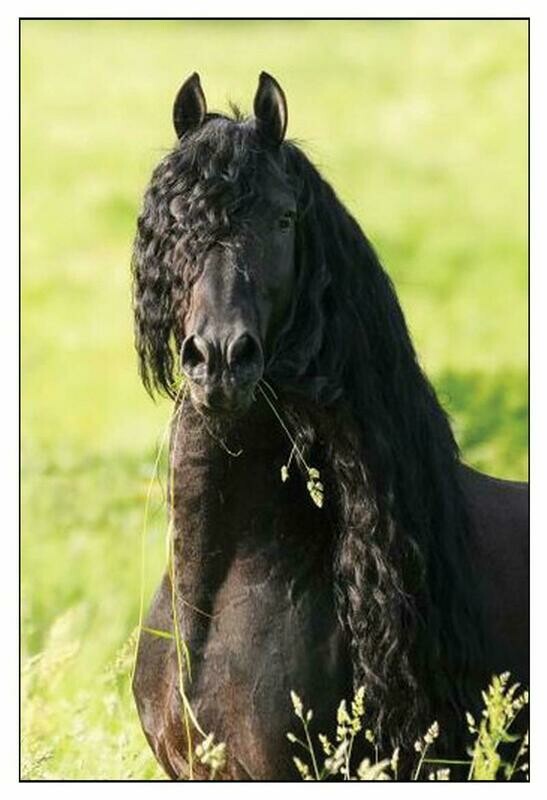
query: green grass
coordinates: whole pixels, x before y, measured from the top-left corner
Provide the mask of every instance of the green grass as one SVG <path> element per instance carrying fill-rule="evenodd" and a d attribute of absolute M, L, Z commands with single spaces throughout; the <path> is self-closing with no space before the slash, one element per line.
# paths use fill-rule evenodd
<path fill-rule="evenodd" d="M 528 774 L 528 733 L 517 732 L 515 723 L 519 715 L 529 702 L 528 692 L 517 683 L 510 683 L 510 672 L 492 676 L 489 686 L 482 692 L 483 706 L 478 723 L 469 712 L 465 713 L 468 736 L 466 751 L 447 758 L 435 752 L 437 741 L 442 742 L 444 732 L 436 720 L 414 743 L 415 761 L 406 780 L 427 780 L 486 781 L 512 780 Z M 302 780 L 328 780 L 337 776 L 345 780 L 377 781 L 399 779 L 399 747 L 388 755 L 381 753 L 373 730 L 364 727 L 367 721 L 365 688 L 359 687 L 349 705 L 344 698 L 339 704 L 336 716 L 336 724 L 331 727 L 337 733 L 334 741 L 320 732 L 315 743 L 312 733 L 313 710 L 305 709 L 302 700 L 295 692 L 291 692 L 294 713 L 298 721 L 298 735 L 288 731 L 287 738 L 294 747 L 293 762 Z M 360 738 L 362 746 L 367 741 L 368 757 L 356 763 L 354 745 Z"/>
<path fill-rule="evenodd" d="M 24 770 L 27 777 L 100 778 L 160 776 L 141 733 L 123 675 L 127 654 L 115 658 L 137 622 L 139 592 L 139 541 L 146 486 L 169 407 L 149 401 L 138 382 L 133 351 L 129 285 L 130 246 L 141 195 L 152 167 L 172 143 L 171 104 L 181 80 L 198 68 L 211 107 L 225 108 L 228 97 L 249 110 L 261 68 L 277 76 L 289 95 L 289 135 L 301 141 L 371 237 L 395 282 L 421 358 L 452 415 L 467 461 L 504 478 L 525 478 L 527 469 L 527 238 L 526 24 L 519 22 L 36 22 L 22 23 L 22 326 L 23 430 L 22 625 L 25 674 L 23 702 Z M 147 598 L 157 580 L 164 560 L 164 514 L 158 488 L 149 533 Z"/>

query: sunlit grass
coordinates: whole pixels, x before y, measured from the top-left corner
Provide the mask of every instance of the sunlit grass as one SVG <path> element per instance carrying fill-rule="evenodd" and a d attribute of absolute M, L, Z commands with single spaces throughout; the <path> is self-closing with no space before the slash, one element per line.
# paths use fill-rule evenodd
<path fill-rule="evenodd" d="M 304 708 L 303 700 L 294 692 L 290 692 L 294 713 L 298 721 L 298 735 L 288 731 L 287 738 L 294 748 L 293 762 L 301 780 L 318 781 L 340 778 L 346 781 L 362 781 L 421 780 L 494 781 L 519 779 L 528 774 L 528 732 L 517 731 L 515 723 L 529 701 L 528 692 L 518 683 L 510 683 L 510 672 L 492 676 L 488 688 L 482 692 L 483 705 L 478 722 L 467 711 L 466 718 L 468 744 L 464 753 L 456 753 L 449 758 L 435 752 L 438 745 L 442 743 L 444 733 L 437 721 L 432 722 L 427 731 L 414 742 L 415 759 L 412 768 L 408 763 L 408 754 L 405 754 L 407 775 L 399 772 L 401 754 L 399 746 L 390 754 L 381 752 L 374 730 L 366 727 L 367 721 L 366 695 L 364 687 L 358 687 L 350 704 L 343 698 L 338 705 L 334 740 L 321 733 L 316 736 L 313 730 L 313 710 Z M 368 757 L 357 760 L 354 755 L 358 745 L 368 751 Z"/>
<path fill-rule="evenodd" d="M 225 108 L 228 97 L 250 110 L 259 71 L 266 68 L 279 78 L 289 97 L 289 135 L 300 140 L 365 228 L 393 277 L 422 360 L 453 417 L 466 460 L 501 477 L 524 478 L 527 471 L 527 412 L 526 25 L 518 22 L 330 22 L 35 22 L 22 25 L 22 331 L 23 425 L 22 636 L 24 664 L 32 671 L 22 699 L 27 777 L 149 777 L 159 774 L 139 727 L 129 693 L 118 676 L 114 692 L 104 673 L 137 623 L 139 604 L 139 537 L 146 494 L 161 433 L 171 411 L 167 403 L 152 404 L 139 384 L 133 350 L 129 282 L 129 256 L 137 210 L 151 168 L 173 141 L 170 117 L 172 99 L 182 79 L 198 68 L 211 108 Z M 165 508 L 162 488 L 154 487 L 148 529 L 146 602 L 164 567 Z M 35 656 L 55 650 L 60 637 L 67 648 L 51 682 L 36 678 Z"/>

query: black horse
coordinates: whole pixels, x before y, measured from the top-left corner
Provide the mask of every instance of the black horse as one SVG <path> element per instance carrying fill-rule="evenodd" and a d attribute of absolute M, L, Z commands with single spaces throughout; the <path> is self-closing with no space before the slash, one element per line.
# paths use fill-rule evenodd
<path fill-rule="evenodd" d="M 447 417 L 419 364 L 393 287 L 363 231 L 300 149 L 286 139 L 287 109 L 284 93 L 272 77 L 262 72 L 251 118 L 208 113 L 197 73 L 184 82 L 173 107 L 178 143 L 154 171 L 139 219 L 133 261 L 136 344 L 145 388 L 166 393 L 176 401 L 170 448 L 173 549 L 171 568 L 154 599 L 145 627 L 174 632 L 174 619 L 190 655 L 181 668 L 176 640 L 142 631 L 133 686 L 143 729 L 157 758 L 171 777 L 187 777 L 190 739 L 198 741 L 194 723 L 227 743 L 226 779 L 296 778 L 285 733 L 294 726 L 289 692 L 293 688 L 314 711 L 317 731 L 329 732 L 339 700 L 361 684 L 366 688 L 367 722 L 384 748 L 407 747 L 437 719 L 450 756 L 463 757 L 456 747 L 465 709 L 474 710 L 491 673 L 507 670 L 524 683 L 528 677 L 528 487 L 488 477 L 463 464 Z M 180 371 L 185 378 L 182 391 L 176 380 Z"/>

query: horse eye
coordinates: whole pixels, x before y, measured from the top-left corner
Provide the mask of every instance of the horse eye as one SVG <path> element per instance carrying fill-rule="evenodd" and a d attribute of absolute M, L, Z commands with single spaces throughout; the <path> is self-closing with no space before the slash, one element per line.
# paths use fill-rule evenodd
<path fill-rule="evenodd" d="M 292 211 L 287 211 L 279 218 L 278 225 L 281 230 L 288 230 L 293 224 L 295 217 L 295 213 Z"/>

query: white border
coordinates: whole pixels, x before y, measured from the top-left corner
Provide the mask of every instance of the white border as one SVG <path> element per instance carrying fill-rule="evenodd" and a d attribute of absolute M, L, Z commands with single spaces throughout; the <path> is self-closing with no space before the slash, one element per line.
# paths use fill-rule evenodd
<path fill-rule="evenodd" d="M 3 716 L 0 726 L 0 780 L 21 794 L 38 791 L 43 795 L 65 793 L 64 784 L 17 784 L 18 754 L 18 548 L 18 395 L 18 313 L 17 306 L 18 212 L 16 203 L 18 180 L 18 16 L 114 17 L 153 16 L 223 17 L 228 11 L 222 3 L 155 1 L 77 3 L 71 2 L 32 2 L 13 3 L 11 9 L 1 11 L 0 48 L 4 86 L 2 97 L 2 209 L 4 286 L 1 293 L 0 338 L 2 345 L 2 393 L 0 479 L 4 507 L 0 591 L 3 649 L 1 689 Z M 435 17 L 531 17 L 531 88 L 532 92 L 531 143 L 531 385 L 532 567 L 532 689 L 532 784 L 546 787 L 547 761 L 542 752 L 547 720 L 544 627 L 545 576 L 547 530 L 543 487 L 547 477 L 547 440 L 545 376 L 546 263 L 545 237 L 547 206 L 545 194 L 547 182 L 545 103 L 547 29 L 543 2 L 510 2 L 506 0 L 443 2 L 338 2 L 335 7 L 324 2 L 291 2 L 280 0 L 273 6 L 257 9 L 257 4 L 231 2 L 229 8 L 230 16 L 266 16 L 287 17 L 304 16 Z M 243 784 L 186 784 L 173 790 L 203 795 L 217 791 L 228 797 L 256 791 Z M 122 784 L 106 783 L 99 791 L 142 797 L 149 785 L 130 782 Z M 67 784 L 67 792 L 88 795 L 97 791 L 96 782 L 77 785 Z M 278 784 L 261 784 L 260 794 L 278 794 Z M 401 792 L 422 793 L 423 785 L 405 784 Z M 334 784 L 325 784 L 312 790 L 323 794 L 336 790 Z M 530 789 L 525 786 L 511 786 L 512 797 Z M 444 784 L 443 792 L 459 792 L 456 784 Z M 481 796 L 500 784 L 480 786 Z M 294 783 L 295 791 L 308 791 L 305 784 Z M 378 790 L 370 786 L 355 791 L 370 793 Z M 477 792 L 477 785 L 468 785 L 466 791 Z M 385 783 L 381 791 L 393 792 Z"/>

